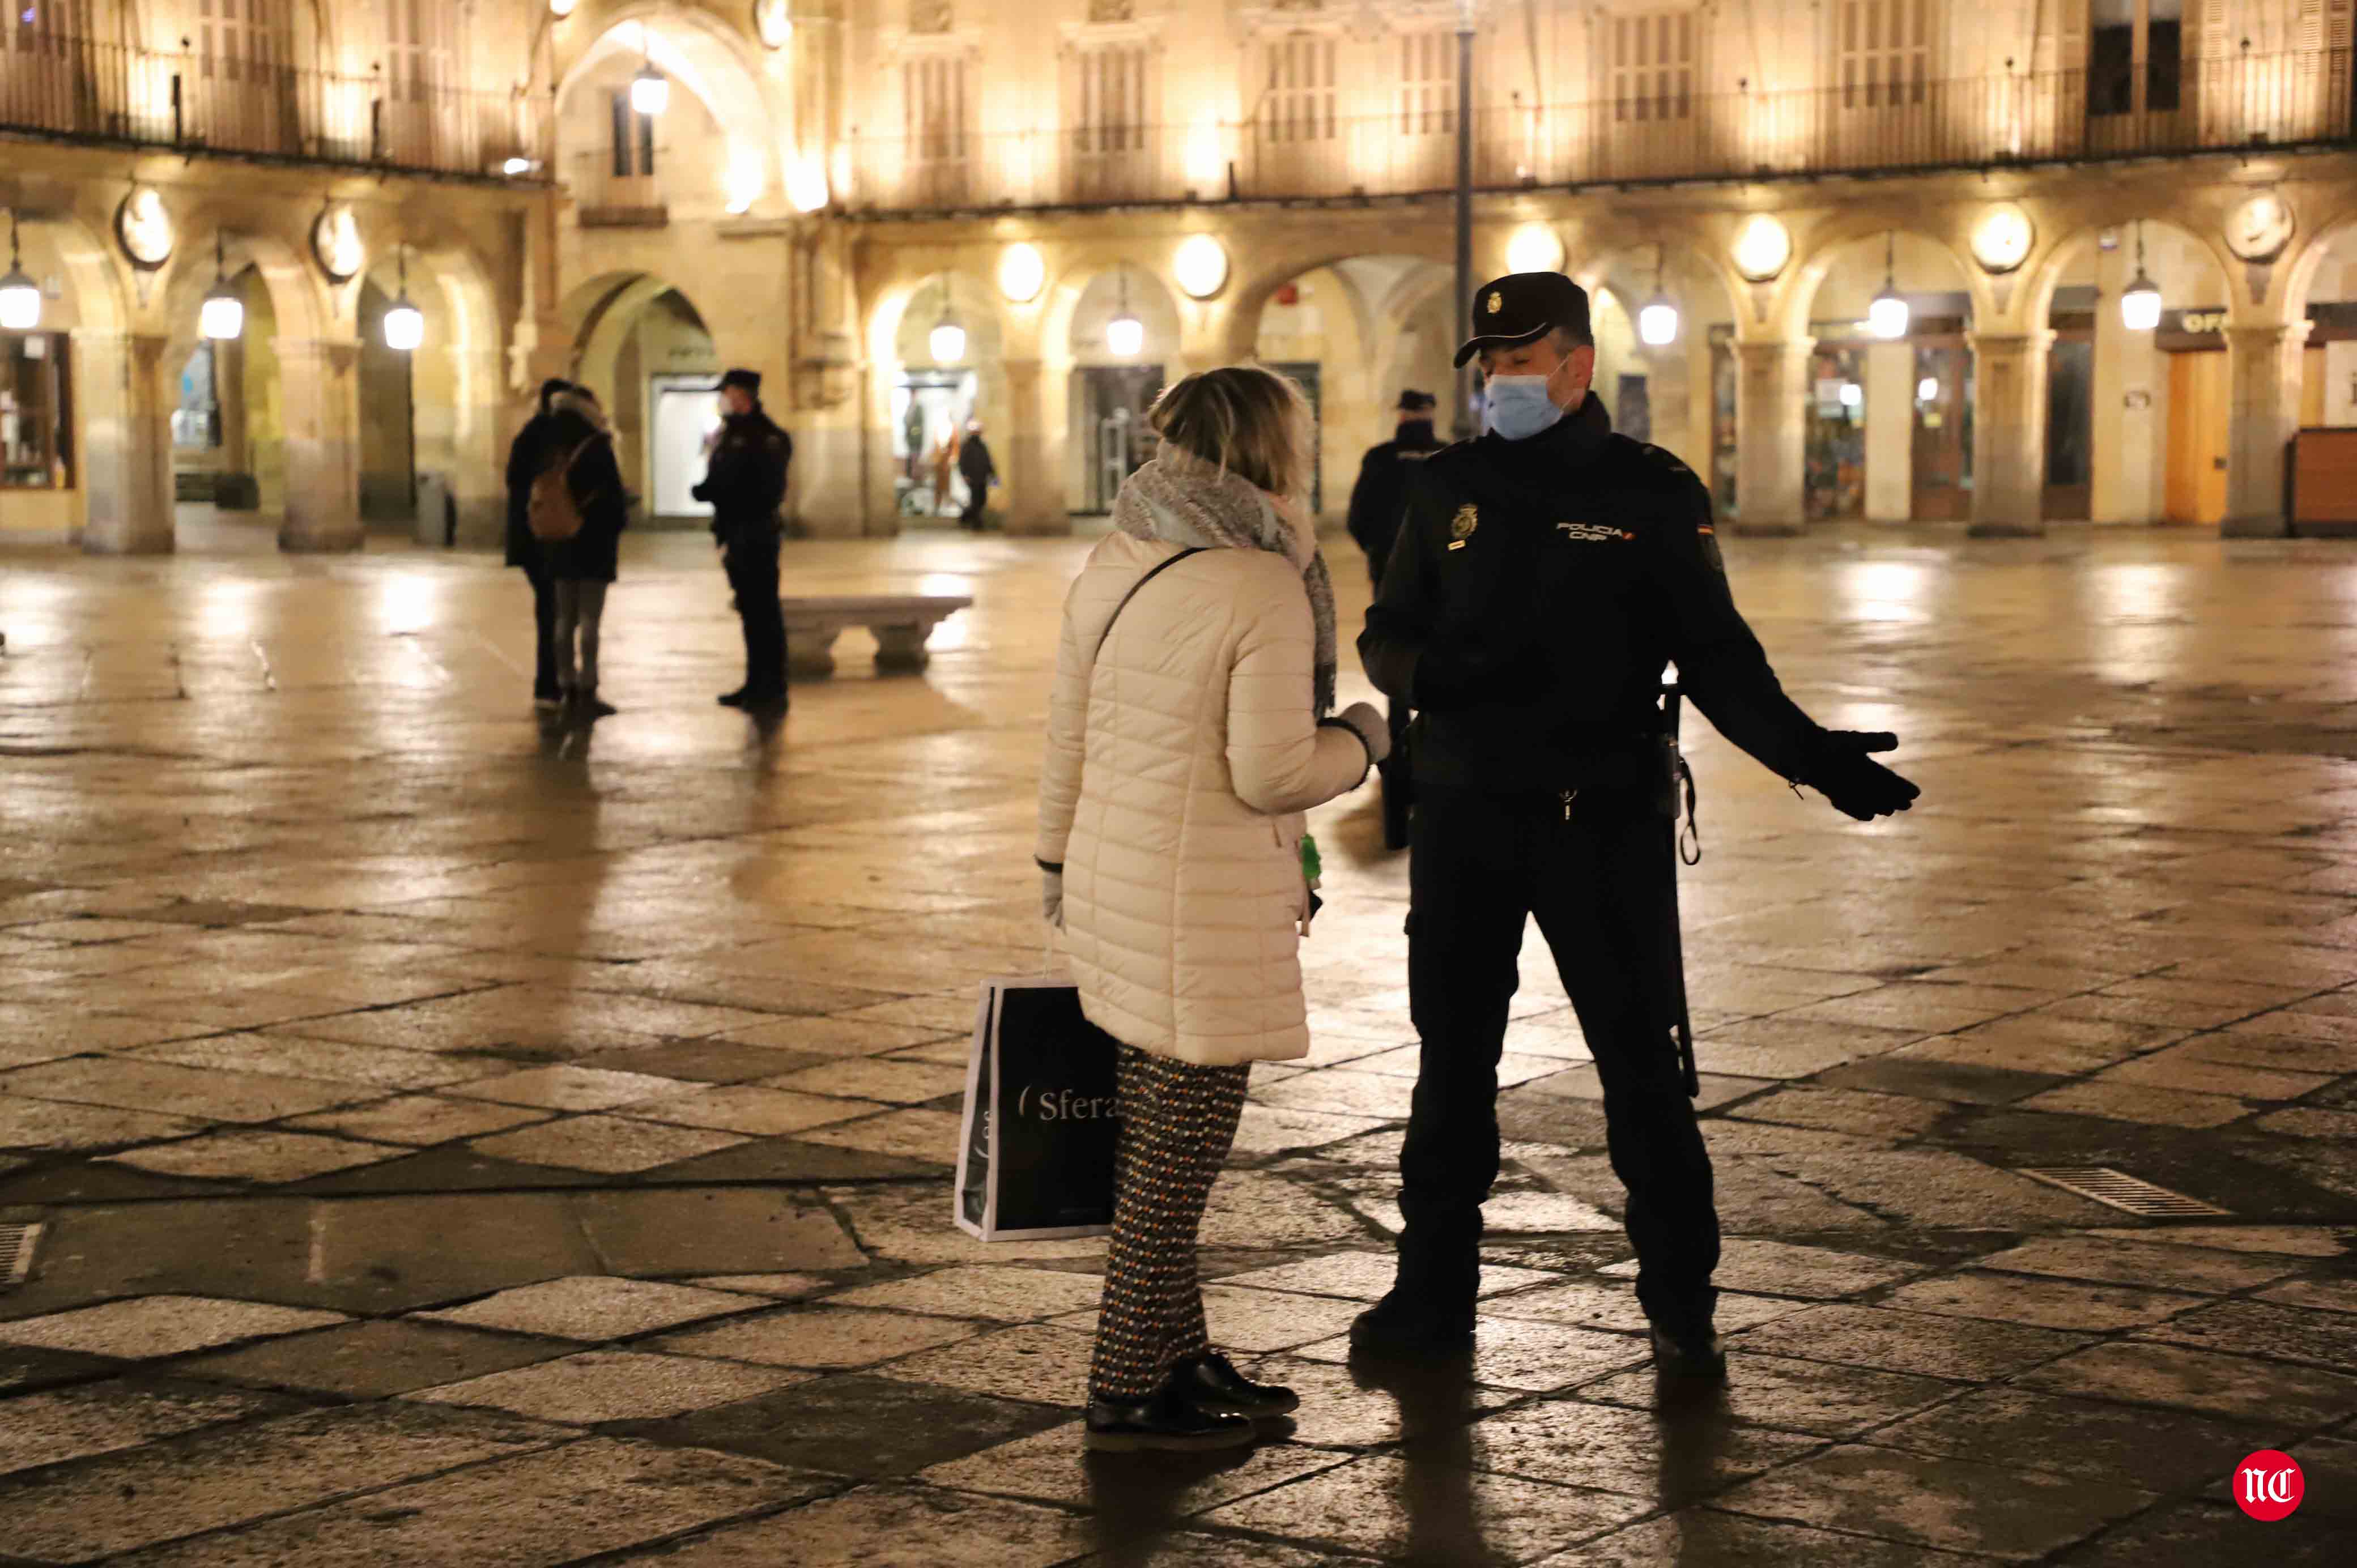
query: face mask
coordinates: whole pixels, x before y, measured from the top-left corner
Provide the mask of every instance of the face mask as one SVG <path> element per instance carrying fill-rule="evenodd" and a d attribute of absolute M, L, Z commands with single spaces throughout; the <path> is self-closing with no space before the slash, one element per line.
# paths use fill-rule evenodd
<path fill-rule="evenodd" d="M 1491 375 L 1484 383 L 1485 416 L 1490 430 L 1509 441 L 1522 441 L 1549 429 L 1562 418 L 1565 411 L 1555 404 L 1549 392 L 1550 375 Z"/>

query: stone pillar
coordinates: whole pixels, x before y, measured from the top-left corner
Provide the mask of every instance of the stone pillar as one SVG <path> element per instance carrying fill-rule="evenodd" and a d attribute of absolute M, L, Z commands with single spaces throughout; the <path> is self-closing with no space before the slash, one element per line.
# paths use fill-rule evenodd
<path fill-rule="evenodd" d="M 2091 518 L 2093 522 L 2147 525 L 2160 522 L 2165 511 L 2167 410 L 2169 368 L 2151 332 L 2132 332 L 2124 324 L 2118 304 L 2136 264 L 2126 249 L 2098 254 L 2099 299 L 2095 314 L 2093 396 Z"/>
<path fill-rule="evenodd" d="M 1008 534 L 1064 535 L 1071 532 L 1064 477 L 1066 438 L 1060 423 L 1049 424 L 1043 360 L 1033 359 L 1006 360 L 1008 415 L 998 458 L 1004 487 L 1005 526 Z"/>
<path fill-rule="evenodd" d="M 1780 342 L 1739 342 L 1734 346 L 1738 362 L 1738 431 L 1737 516 L 1729 523 L 1738 533 L 1790 535 L 1802 532 L 1805 521 L 1803 459 L 1808 367 L 1813 338 Z"/>
<path fill-rule="evenodd" d="M 282 339 L 276 343 L 285 410 L 286 496 L 279 547 L 291 553 L 358 551 L 365 540 L 358 505 L 358 365 L 360 346 L 356 341 Z"/>
<path fill-rule="evenodd" d="M 1969 534 L 1977 537 L 2032 537 L 2043 534 L 2042 506 L 2046 466 L 2047 360 L 2055 334 L 2043 328 L 2019 334 L 1973 332 L 1967 339 L 1975 357 L 1975 408 L 1974 482 Z"/>
<path fill-rule="evenodd" d="M 75 333 L 72 338 L 82 435 L 76 468 L 87 501 L 81 546 L 91 553 L 123 554 L 170 553 L 175 548 L 170 414 L 175 403 L 167 372 L 169 339 L 162 336 Z"/>
<path fill-rule="evenodd" d="M 1914 347 L 1910 341 L 1877 342 L 1867 349 L 1864 385 L 1866 457 L 1865 506 L 1867 519 L 1876 522 L 1907 522 L 1912 520 L 1912 456 L 1916 381 Z"/>
<path fill-rule="evenodd" d="M 2285 481 L 2286 448 L 2297 426 L 2303 370 L 2302 358 L 2309 323 L 2227 328 L 2231 389 L 2226 514 L 2221 532 L 2236 537 L 2283 537 L 2289 533 Z"/>

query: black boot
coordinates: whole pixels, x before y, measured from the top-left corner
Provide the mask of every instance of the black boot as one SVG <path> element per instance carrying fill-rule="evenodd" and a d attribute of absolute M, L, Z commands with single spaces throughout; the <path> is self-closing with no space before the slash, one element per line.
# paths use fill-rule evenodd
<path fill-rule="evenodd" d="M 1706 1380 L 1724 1380 L 1727 1374 L 1727 1361 L 1721 1339 L 1707 1318 L 1697 1324 L 1672 1326 L 1655 1323 L 1651 1329 L 1652 1350 L 1657 1372 L 1664 1377 Z"/>
<path fill-rule="evenodd" d="M 1147 1400 L 1133 1402 L 1091 1400 L 1086 1412 L 1085 1448 L 1102 1452 L 1215 1450 L 1251 1444 L 1257 1435 L 1252 1420 L 1237 1413 L 1199 1409 L 1175 1394 L 1168 1382 Z"/>
<path fill-rule="evenodd" d="M 1199 1410 L 1233 1412 L 1256 1420 L 1287 1415 L 1300 1408 L 1300 1400 L 1293 1390 L 1280 1386 L 1256 1383 L 1244 1377 L 1223 1354 L 1212 1352 L 1180 1361 L 1173 1369 L 1167 1389 Z"/>
<path fill-rule="evenodd" d="M 1475 1317 L 1469 1295 L 1460 1302 L 1402 1283 L 1352 1322 L 1350 1333 L 1352 1360 L 1425 1361 L 1462 1357 L 1471 1351 Z"/>
<path fill-rule="evenodd" d="M 735 707 L 742 707 L 746 702 L 748 687 L 741 686 L 731 693 L 721 694 L 716 700 L 721 705 Z"/>

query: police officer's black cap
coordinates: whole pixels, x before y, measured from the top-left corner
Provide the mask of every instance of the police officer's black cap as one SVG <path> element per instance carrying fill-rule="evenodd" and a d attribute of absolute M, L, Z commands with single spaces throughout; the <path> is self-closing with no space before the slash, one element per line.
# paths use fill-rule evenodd
<path fill-rule="evenodd" d="M 1416 390 L 1405 390 L 1400 393 L 1396 407 L 1397 411 L 1408 413 L 1427 412 L 1436 408 L 1437 400 L 1433 394 Z"/>
<path fill-rule="evenodd" d="M 759 372 L 745 368 L 731 368 L 721 377 L 720 387 L 725 390 L 731 387 L 742 388 L 749 395 L 758 397 L 762 379 Z"/>
<path fill-rule="evenodd" d="M 1474 334 L 1458 350 L 1454 364 L 1460 367 L 1484 349 L 1518 348 L 1538 340 L 1553 329 L 1562 328 L 1582 342 L 1591 335 L 1589 303 L 1586 290 L 1559 272 L 1514 273 L 1491 280 L 1476 291 L 1471 303 L 1471 327 Z"/>

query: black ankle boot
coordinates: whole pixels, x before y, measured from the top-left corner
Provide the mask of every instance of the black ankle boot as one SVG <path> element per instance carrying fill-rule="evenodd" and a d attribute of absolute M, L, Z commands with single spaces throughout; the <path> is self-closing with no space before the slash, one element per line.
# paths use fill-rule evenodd
<path fill-rule="evenodd" d="M 1397 1286 L 1378 1304 L 1354 1319 L 1350 1333 L 1353 1359 L 1423 1360 L 1462 1356 L 1471 1351 L 1475 1317 L 1469 1304 L 1461 1308 L 1437 1305 L 1432 1298 Z"/>
<path fill-rule="evenodd" d="M 1299 1409 L 1299 1398 L 1290 1388 L 1257 1383 L 1244 1377 L 1223 1354 L 1211 1352 L 1180 1361 L 1173 1369 L 1167 1387 L 1175 1396 L 1200 1410 L 1233 1412 L 1256 1420 L 1284 1416 Z"/>
<path fill-rule="evenodd" d="M 1241 1414 L 1199 1408 L 1176 1395 L 1168 1382 L 1155 1394 L 1137 1402 L 1092 1400 L 1087 1408 L 1084 1446 L 1091 1451 L 1208 1451 L 1253 1444 L 1257 1434 L 1252 1421 Z"/>
<path fill-rule="evenodd" d="M 1657 1372 L 1663 1377 L 1706 1380 L 1724 1380 L 1728 1373 L 1725 1347 L 1708 1321 L 1697 1325 L 1667 1327 L 1656 1323 L 1651 1329 L 1652 1351 Z"/>

